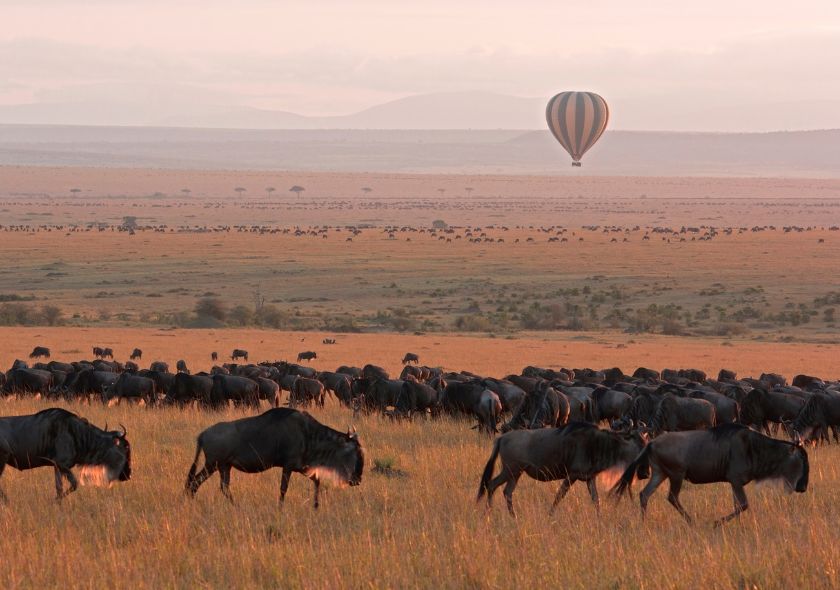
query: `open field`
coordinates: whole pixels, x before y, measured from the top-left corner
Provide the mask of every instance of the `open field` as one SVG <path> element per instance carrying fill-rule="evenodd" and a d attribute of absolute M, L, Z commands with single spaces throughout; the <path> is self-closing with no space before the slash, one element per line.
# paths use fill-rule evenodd
<path fill-rule="evenodd" d="M 361 487 L 327 491 L 318 514 L 311 509 L 311 483 L 295 475 L 283 510 L 277 508 L 279 473 L 232 476 L 236 506 L 227 505 L 212 478 L 192 502 L 182 495 L 183 482 L 193 455 L 195 434 L 213 422 L 244 415 L 233 411 L 220 414 L 135 407 L 67 406 L 99 424 L 126 424 L 133 447 L 134 478 L 109 490 L 84 488 L 58 506 L 53 498 L 51 470 L 22 473 L 7 468 L 2 480 L 11 505 L 0 511 L 0 553 L 9 556 L 0 573 L 2 587 L 25 588 L 55 585 L 97 587 L 119 580 L 122 585 L 168 587 L 388 587 L 503 588 L 541 585 L 597 588 L 726 587 L 828 587 L 840 584 L 836 567 L 840 550 L 831 540 L 838 517 L 839 452 L 835 445 L 811 450 L 811 484 L 806 494 L 788 496 L 772 486 L 748 487 L 751 506 L 739 521 L 713 531 L 710 521 L 731 509 L 728 485 L 687 486 L 682 499 L 699 523 L 688 527 L 666 501 L 664 487 L 653 498 L 646 523 L 640 520 L 636 501 L 605 502 L 598 517 L 583 487 L 575 486 L 552 519 L 546 516 L 556 487 L 524 478 L 515 496 L 519 517 L 510 519 L 499 496 L 489 517 L 473 500 L 491 445 L 464 422 L 449 420 L 395 424 L 377 417 L 353 417 L 332 401 L 314 416 L 339 429 L 353 422 L 366 448 L 367 467 Z M 590 342 L 571 338 L 507 340 L 440 335 L 431 336 L 352 334 L 341 338 L 312 364 L 322 370 L 343 363 L 377 362 L 394 371 L 404 350 L 418 352 L 425 363 L 500 375 L 530 363 L 557 366 L 693 366 L 710 371 L 725 366 L 745 375 L 771 369 L 785 373 L 810 372 L 834 378 L 840 370 L 835 346 L 734 341 L 734 347 L 699 340 L 652 336 L 634 344 L 625 336 L 600 335 Z M 244 346 L 254 359 L 287 357 L 322 334 L 245 330 L 0 328 L 0 365 L 5 366 L 39 342 L 53 347 L 55 359 L 86 358 L 90 344 L 112 345 L 121 360 L 134 345 L 147 351 L 143 359 L 184 360 L 195 370 L 209 367 L 209 350 Z M 3 415 L 28 413 L 48 406 L 43 400 L 0 401 Z M 374 460 L 393 461 L 406 477 L 387 477 L 371 471 Z M 31 531 L 25 537 L 8 531 Z"/>

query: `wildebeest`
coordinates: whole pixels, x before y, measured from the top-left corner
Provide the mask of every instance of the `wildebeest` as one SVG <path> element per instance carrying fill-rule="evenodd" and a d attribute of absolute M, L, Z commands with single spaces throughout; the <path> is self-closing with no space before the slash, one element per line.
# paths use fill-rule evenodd
<path fill-rule="evenodd" d="M 568 421 L 570 410 L 570 402 L 564 395 L 544 382 L 538 389 L 527 394 L 510 419 L 502 428 L 503 432 L 520 429 L 533 429 L 560 426 Z"/>
<path fill-rule="evenodd" d="M 419 364 L 419 356 L 414 353 L 407 352 L 404 356 L 402 360 L 402 364 L 407 364 L 411 362 L 416 363 L 414 364 Z"/>
<path fill-rule="evenodd" d="M 185 361 L 183 360 L 178 360 L 176 364 L 176 371 L 179 373 L 184 373 L 189 374 L 190 372 Z"/>
<path fill-rule="evenodd" d="M 114 356 L 112 347 L 111 348 L 106 347 L 101 349 L 101 352 L 100 357 L 104 359 L 105 358 L 110 358 L 113 360 Z"/>
<path fill-rule="evenodd" d="M 370 379 L 376 378 L 381 379 L 389 379 L 389 373 L 381 367 L 371 364 L 366 364 L 362 369 L 362 377 Z"/>
<path fill-rule="evenodd" d="M 361 484 L 364 465 L 364 453 L 355 432 L 342 433 L 320 423 L 307 413 L 285 408 L 275 408 L 260 415 L 229 422 L 221 422 L 203 431 L 198 437 L 195 459 L 189 471 L 185 488 L 190 496 L 194 496 L 200 486 L 216 471 L 220 472 L 221 492 L 233 503 L 229 487 L 231 468 L 247 473 L 258 473 L 274 467 L 282 467 L 280 502 L 284 500 L 292 473 L 302 473 L 314 482 L 314 509 L 319 507 L 319 489 L 322 478 L 353 486 Z M 203 468 L 198 472 L 198 460 L 203 451 L 205 460 Z"/>
<path fill-rule="evenodd" d="M 167 401 L 173 402 L 182 407 L 194 401 L 198 401 L 202 406 L 209 407 L 213 406 L 211 398 L 211 393 L 213 385 L 213 380 L 210 376 L 202 375 L 190 375 L 186 373 L 179 373 L 175 375 L 173 384 L 167 396 Z"/>
<path fill-rule="evenodd" d="M 218 353 L 214 351 L 212 352 L 211 353 L 211 360 L 215 362 L 216 361 L 218 361 Z"/>
<path fill-rule="evenodd" d="M 22 394 L 39 394 L 46 397 L 49 394 L 53 384 L 54 377 L 50 371 L 26 368 L 17 368 L 9 370 L 6 374 L 6 381 L 3 387 L 3 393 Z"/>
<path fill-rule="evenodd" d="M 317 358 L 317 353 L 313 351 L 306 351 L 298 353 L 297 358 L 297 362 L 304 360 L 309 361 Z"/>
<path fill-rule="evenodd" d="M 135 348 L 132 352 L 130 356 L 131 361 L 132 360 L 138 360 L 142 359 L 142 355 L 143 353 L 141 349 L 137 348 Z"/>
<path fill-rule="evenodd" d="M 211 389 L 211 406 L 216 407 L 226 405 L 228 400 L 232 400 L 235 407 L 243 406 L 257 408 L 259 407 L 259 387 L 258 383 L 246 377 L 232 375 L 218 374 L 212 375 L 213 385 Z"/>
<path fill-rule="evenodd" d="M 305 377 L 298 377 L 293 383 L 289 398 L 289 405 L 293 407 L 299 405 L 309 406 L 313 401 L 317 406 L 323 407 L 325 400 L 325 389 L 323 384 L 318 380 Z"/>
<path fill-rule="evenodd" d="M 0 418 L 0 476 L 7 464 L 21 471 L 39 467 L 53 467 L 55 471 L 55 483 L 57 498 L 61 499 L 77 489 L 78 483 L 71 469 L 77 465 L 93 468 L 100 467 L 107 482 L 128 481 L 131 475 L 130 446 L 126 438 L 125 428 L 122 432 L 102 430 L 71 412 L 58 408 L 52 408 L 30 415 Z M 62 478 L 67 480 L 70 487 L 65 492 Z M 5 493 L 0 488 L 0 500 L 7 501 Z"/>
<path fill-rule="evenodd" d="M 402 390 L 395 403 L 395 409 L 399 415 L 403 415 L 410 418 L 417 412 L 425 413 L 427 410 L 431 412 L 433 416 L 437 415 L 439 410 L 439 392 L 429 385 L 412 380 L 403 380 Z"/>
<path fill-rule="evenodd" d="M 498 431 L 498 423 L 502 410 L 502 405 L 498 395 L 489 389 L 485 389 L 481 394 L 473 412 L 478 420 L 478 430 L 487 434 L 492 438 Z"/>
<path fill-rule="evenodd" d="M 493 492 L 501 485 L 505 484 L 504 495 L 511 515 L 515 515 L 512 500 L 512 496 L 522 472 L 539 481 L 563 480 L 551 508 L 552 513 L 574 483 L 579 480 L 586 482 L 592 500 L 597 506 L 598 498 L 595 477 L 606 470 L 622 469 L 633 461 L 644 446 L 644 439 L 636 432 L 616 432 L 601 430 L 594 425 L 587 423 L 574 422 L 560 428 L 529 430 L 515 430 L 502 435 L 496 440 L 480 481 L 477 500 L 487 494 L 488 508 L 491 504 Z M 500 455 L 503 462 L 500 474 L 493 479 L 495 463 Z"/>
<path fill-rule="evenodd" d="M 740 408 L 740 421 L 744 424 L 758 428 L 763 428 L 766 433 L 770 433 L 769 426 L 770 422 L 781 424 L 795 419 L 807 401 L 802 397 L 775 391 L 767 391 L 759 388 L 755 388 L 749 392 L 742 402 Z"/>
<path fill-rule="evenodd" d="M 238 349 L 234 349 L 231 354 L 231 360 L 236 360 L 240 358 L 244 359 L 247 363 L 248 359 L 248 353 L 246 350 Z M 215 360 L 217 359 L 212 359 Z"/>
<path fill-rule="evenodd" d="M 167 362 L 161 361 L 155 361 L 150 364 L 149 370 L 158 372 L 165 373 L 169 372 L 169 366 Z"/>
<path fill-rule="evenodd" d="M 140 376 L 127 373 L 122 373 L 113 384 L 105 387 L 104 392 L 103 401 L 128 399 L 141 400 L 147 405 L 153 404 L 157 398 L 157 388 L 154 380 L 148 377 Z"/>
<path fill-rule="evenodd" d="M 816 392 L 808 399 L 796 417 L 790 424 L 791 430 L 807 441 L 812 439 L 817 434 L 827 436 L 827 429 L 832 428 L 837 439 L 837 429 L 840 425 L 840 394 L 832 391 Z"/>
<path fill-rule="evenodd" d="M 337 368 L 335 372 L 344 374 L 354 378 L 362 377 L 362 369 L 357 367 L 342 365 Z"/>
<path fill-rule="evenodd" d="M 117 380 L 118 376 L 116 373 L 105 371 L 98 371 L 92 368 L 88 368 L 76 372 L 65 382 L 64 387 L 67 395 L 71 397 L 85 396 L 90 394 L 99 395 L 101 399 L 107 387 L 111 385 Z"/>
<path fill-rule="evenodd" d="M 33 359 L 34 358 L 38 358 L 42 357 L 46 358 L 50 358 L 50 349 L 46 347 L 40 346 L 36 346 L 30 354 L 29 358 Z"/>
<path fill-rule="evenodd" d="M 664 431 L 673 431 L 712 428 L 715 424 L 715 415 L 714 406 L 709 402 L 702 399 L 684 398 L 678 397 L 670 393 L 666 393 L 661 397 L 650 421 L 649 426 L 654 434 L 658 434 Z"/>
<path fill-rule="evenodd" d="M 603 420 L 609 421 L 622 418 L 629 411 L 632 404 L 632 397 L 626 393 L 604 387 L 598 387 L 592 392 L 591 397 L 592 401 L 591 406 L 592 418 L 593 422 L 597 423 Z"/>
<path fill-rule="evenodd" d="M 695 484 L 728 482 L 732 488 L 735 506 L 734 512 L 715 521 L 716 526 L 733 519 L 749 507 L 744 487 L 748 482 L 772 479 L 782 480 L 788 491 L 805 492 L 808 484 L 809 466 L 807 453 L 801 445 L 771 438 L 739 424 L 725 424 L 708 430 L 665 433 L 652 441 L 627 468 L 613 490 L 618 496 L 627 491 L 636 475 L 645 476 L 650 474 L 650 480 L 640 494 L 641 511 L 644 516 L 649 499 L 660 484 L 667 479 L 670 484 L 668 500 L 687 521 L 691 523 L 691 518 L 680 502 L 679 495 L 684 479 Z"/>

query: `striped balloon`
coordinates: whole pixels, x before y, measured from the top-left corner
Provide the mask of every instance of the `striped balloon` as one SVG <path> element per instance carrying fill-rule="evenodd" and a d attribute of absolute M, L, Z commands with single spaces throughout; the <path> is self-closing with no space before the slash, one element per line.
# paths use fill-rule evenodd
<path fill-rule="evenodd" d="M 609 115 L 609 110 L 607 104 L 602 97 L 595 93 L 587 92 L 568 91 L 557 94 L 549 101 L 546 110 L 546 116 L 548 127 L 556 139 L 573 158 L 572 166 L 580 166 L 580 159 L 598 140 L 607 126 Z"/>

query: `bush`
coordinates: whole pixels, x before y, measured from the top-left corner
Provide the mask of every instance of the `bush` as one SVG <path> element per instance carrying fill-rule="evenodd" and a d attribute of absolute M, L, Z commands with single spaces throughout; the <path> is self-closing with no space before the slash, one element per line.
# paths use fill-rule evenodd
<path fill-rule="evenodd" d="M 289 323 L 289 315 L 273 304 L 266 304 L 261 307 L 259 311 L 255 316 L 255 320 L 258 325 L 278 329 L 282 329 L 287 327 Z"/>
<path fill-rule="evenodd" d="M 219 299 L 215 297 L 202 297 L 196 304 L 194 312 L 197 316 L 211 318 L 224 322 L 227 316 L 227 306 Z"/>
<path fill-rule="evenodd" d="M 228 317 L 229 323 L 238 326 L 248 326 L 253 324 L 254 320 L 254 314 L 251 309 L 243 305 L 238 305 L 229 312 Z"/>
<path fill-rule="evenodd" d="M 459 316 L 455 321 L 455 328 L 462 331 L 473 332 L 484 332 L 491 331 L 495 328 L 489 319 L 479 314 L 470 314 L 468 315 Z"/>

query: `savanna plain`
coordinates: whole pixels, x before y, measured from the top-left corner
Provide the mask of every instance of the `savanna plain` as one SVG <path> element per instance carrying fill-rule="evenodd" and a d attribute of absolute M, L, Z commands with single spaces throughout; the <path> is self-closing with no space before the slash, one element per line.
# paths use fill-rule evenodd
<path fill-rule="evenodd" d="M 840 287 L 833 276 L 840 263 L 840 182 L 827 179 L 581 178 L 348 174 L 9 167 L 0 169 L 0 320 L 0 366 L 6 367 L 38 345 L 51 347 L 54 360 L 89 359 L 91 346 L 110 346 L 123 361 L 135 346 L 144 350 L 143 362 L 185 360 L 193 372 L 210 368 L 210 352 L 248 348 L 252 361 L 294 359 L 298 351 L 316 350 L 318 370 L 373 362 L 397 374 L 403 353 L 416 352 L 424 364 L 500 377 L 528 366 L 698 368 L 714 375 L 720 367 L 755 376 L 762 372 L 805 373 L 836 379 L 840 369 L 834 307 L 840 304 Z M 728 485 L 686 486 L 682 499 L 697 524 L 686 525 L 658 490 L 643 522 L 635 499 L 608 500 L 608 481 L 601 481 L 602 507 L 597 513 L 582 485 L 575 486 L 552 517 L 547 514 L 557 486 L 523 478 L 514 497 L 518 518 L 509 517 L 500 494 L 489 512 L 474 499 L 491 444 L 466 421 L 416 419 L 410 423 L 354 414 L 331 399 L 312 415 L 338 430 L 356 426 L 368 460 L 361 487 L 326 490 L 319 511 L 311 508 L 312 485 L 295 474 L 284 506 L 278 506 L 279 472 L 232 476 L 233 506 L 219 493 L 215 476 L 190 500 L 182 492 L 198 432 L 217 421 L 243 417 L 239 409 L 219 412 L 7 398 L 0 401 L 1 415 L 25 414 L 59 404 L 102 426 L 124 424 L 133 446 L 133 480 L 107 489 L 86 486 L 59 504 L 53 498 L 51 470 L 5 471 L 1 482 L 11 502 L 0 508 L 0 583 L 7 588 L 122 585 L 164 587 L 407 587 L 496 588 L 555 586 L 611 588 L 711 587 L 720 588 L 837 587 L 840 556 L 836 543 L 840 451 L 832 444 L 810 449 L 811 475 L 808 493 L 789 495 L 771 485 L 747 487 L 751 507 L 739 520 L 714 530 L 710 521 L 732 509 Z"/>

